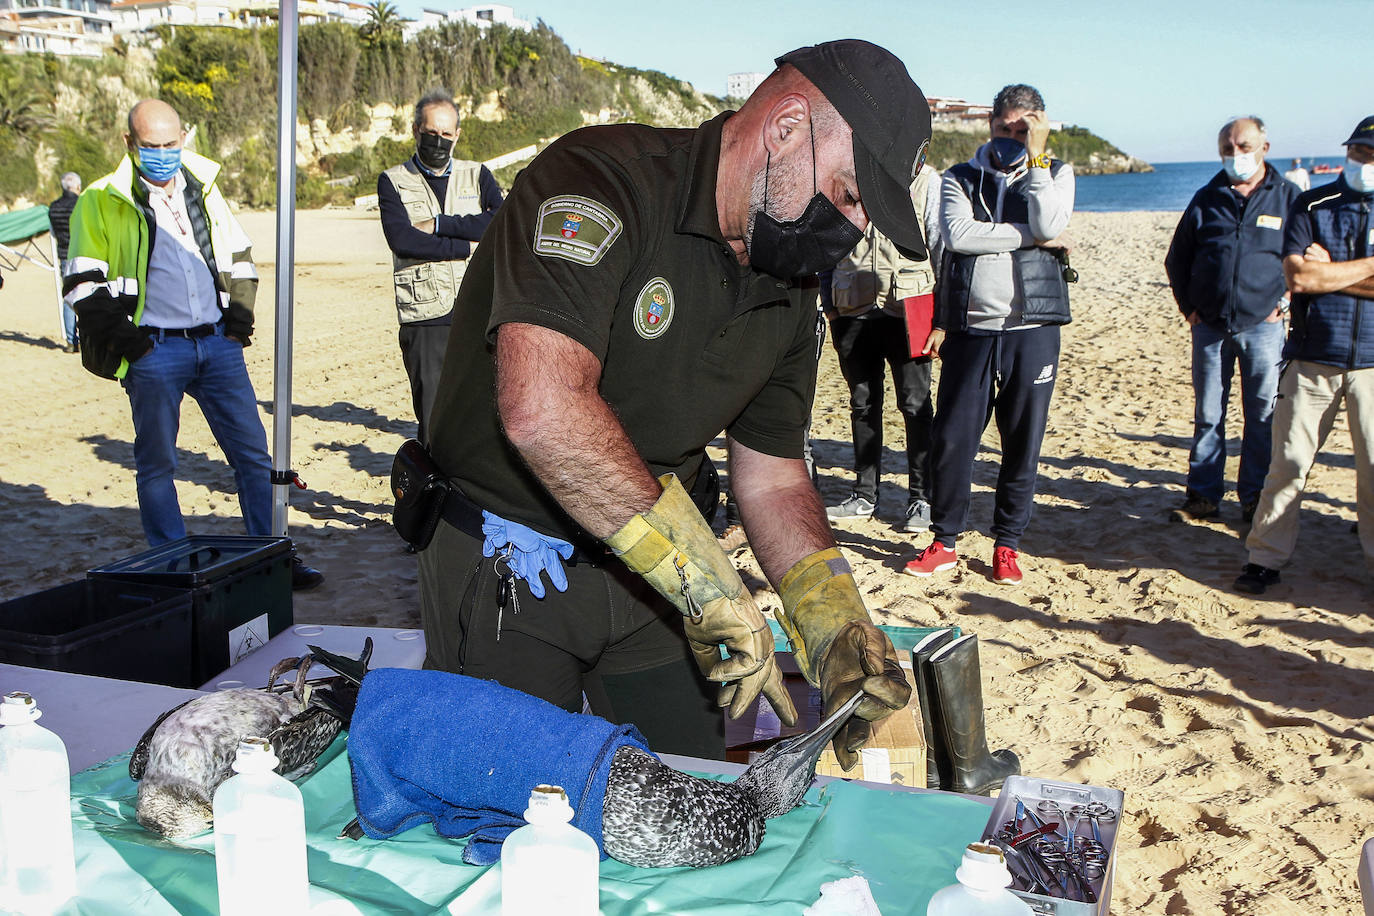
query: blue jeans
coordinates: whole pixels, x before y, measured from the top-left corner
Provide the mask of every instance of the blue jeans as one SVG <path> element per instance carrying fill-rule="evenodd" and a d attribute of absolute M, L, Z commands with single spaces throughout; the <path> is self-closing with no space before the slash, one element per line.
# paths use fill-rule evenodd
<path fill-rule="evenodd" d="M 1258 500 L 1263 487 L 1271 456 L 1271 423 L 1280 373 L 1282 348 L 1285 339 L 1283 322 L 1263 322 L 1233 333 L 1201 322 L 1193 326 L 1192 377 L 1195 399 L 1194 438 L 1189 458 L 1188 490 L 1214 503 L 1220 503 L 1225 489 L 1226 418 L 1233 374 L 1239 361 L 1244 425 L 1236 494 L 1243 506 Z"/>
<path fill-rule="evenodd" d="M 74 346 L 78 343 L 76 313 L 64 296 L 62 308 L 65 341 L 68 346 Z M 64 258 L 60 263 L 61 276 L 65 276 L 67 262 Z"/>
<path fill-rule="evenodd" d="M 270 536 L 272 509 L 271 461 L 251 382 L 246 369 L 242 345 L 223 336 L 222 324 L 214 334 L 200 338 L 152 337 L 154 349 L 132 364 L 122 383 L 130 399 L 135 433 L 134 450 L 137 490 L 142 523 L 148 543 L 153 546 L 187 536 L 173 481 L 177 463 L 176 443 L 182 395 L 189 394 L 197 401 L 210 428 L 233 469 L 243 518 L 248 535 Z"/>

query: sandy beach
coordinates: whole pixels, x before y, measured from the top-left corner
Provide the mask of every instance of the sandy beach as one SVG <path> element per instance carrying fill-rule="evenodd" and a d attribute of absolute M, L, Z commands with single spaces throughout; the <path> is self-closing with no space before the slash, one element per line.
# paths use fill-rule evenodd
<path fill-rule="evenodd" d="M 1353 452 L 1344 413 L 1311 475 L 1298 549 L 1282 583 L 1258 601 L 1229 589 L 1245 558 L 1239 507 L 1231 493 L 1217 521 L 1170 525 L 1167 511 L 1181 502 L 1192 423 L 1188 336 L 1165 283 L 1162 260 L 1177 213 L 1076 214 L 1071 229 L 1079 274 L 1040 472 L 1036 513 L 1022 546 L 1025 581 L 1018 589 L 991 582 L 991 485 L 996 475 L 996 433 L 989 433 L 977 465 L 970 534 L 960 541 L 961 567 L 944 578 L 918 580 L 898 573 L 928 539 L 891 530 L 905 502 L 901 423 L 889 396 L 888 436 L 878 518 L 843 524 L 837 531 L 870 606 L 885 623 L 959 626 L 980 636 L 989 739 L 1020 754 L 1026 774 L 1115 787 L 1127 793 L 1112 911 L 1119 914 L 1352 914 L 1360 907 L 1355 871 L 1360 844 L 1374 833 L 1374 590 L 1351 525 L 1355 510 Z M 295 597 L 297 622 L 419 626 L 416 565 L 389 526 L 390 456 L 415 426 L 397 344 L 387 253 L 375 212 L 313 211 L 298 213 L 292 464 L 309 487 L 292 498 L 291 532 L 306 560 L 327 573 L 326 586 Z M 129 406 L 120 386 L 85 373 L 76 356 L 63 353 L 51 275 L 27 264 L 0 289 L 0 362 L 12 384 L 0 404 L 1 600 L 81 577 L 86 569 L 144 549 L 135 495 Z M 199 412 L 188 401 L 182 412 L 178 492 L 192 533 L 241 533 L 231 473 Z M 816 399 L 814 432 L 823 496 L 833 503 L 848 493 L 851 476 L 847 392 L 828 344 Z M 249 366 L 271 435 L 274 217 L 245 213 L 263 280 Z M 735 555 L 765 605 L 777 606 L 746 547 Z M 1238 393 L 1232 407 L 1232 455 L 1238 450 Z"/>

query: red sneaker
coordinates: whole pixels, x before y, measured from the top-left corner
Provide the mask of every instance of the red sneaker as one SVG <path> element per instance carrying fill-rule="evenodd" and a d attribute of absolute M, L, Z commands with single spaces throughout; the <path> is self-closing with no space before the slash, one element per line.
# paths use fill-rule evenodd
<path fill-rule="evenodd" d="M 1018 564 L 1018 551 L 1004 546 L 995 548 L 993 560 L 993 581 L 999 584 L 1017 585 L 1022 581 L 1022 573 Z"/>
<path fill-rule="evenodd" d="M 919 553 L 915 559 L 906 564 L 903 571 L 907 574 L 918 577 L 929 577 L 936 573 L 945 571 L 953 568 L 957 565 L 958 557 L 955 549 L 944 545 L 936 539 L 929 546 Z"/>

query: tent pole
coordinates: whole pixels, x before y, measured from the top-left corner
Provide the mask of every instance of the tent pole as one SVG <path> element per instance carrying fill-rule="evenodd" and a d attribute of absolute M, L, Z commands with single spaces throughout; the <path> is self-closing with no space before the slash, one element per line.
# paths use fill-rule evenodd
<path fill-rule="evenodd" d="M 274 484 L 273 531 L 280 536 L 286 535 L 288 501 L 292 478 L 290 474 L 290 438 L 292 415 L 292 362 L 293 342 L 295 167 L 298 33 L 297 0 L 279 0 L 279 52 L 276 257 L 275 266 L 276 311 L 275 324 L 273 421 L 273 480 Z"/>
<path fill-rule="evenodd" d="M 53 271 L 58 305 L 58 313 L 59 323 L 62 330 L 61 342 L 65 345 L 69 342 L 66 337 L 66 323 L 63 290 L 63 263 L 58 257 L 57 243 L 55 237 L 55 233 L 49 232 L 50 247 L 54 267 Z"/>

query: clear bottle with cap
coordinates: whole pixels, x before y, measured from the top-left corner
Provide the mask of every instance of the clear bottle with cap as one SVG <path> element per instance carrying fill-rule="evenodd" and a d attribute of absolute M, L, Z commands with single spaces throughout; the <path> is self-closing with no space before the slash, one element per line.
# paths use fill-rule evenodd
<path fill-rule="evenodd" d="M 75 894 L 75 871 L 70 798 L 70 770 L 65 746 L 55 733 L 35 723 L 42 713 L 31 696 L 24 692 L 7 693 L 0 704 L 0 790 L 0 910 L 32 916 L 53 913 Z"/>
<path fill-rule="evenodd" d="M 528 824 L 513 831 L 502 844 L 501 861 L 502 916 L 546 916 L 555 912 L 561 916 L 598 916 L 599 850 L 591 837 L 571 824 L 573 812 L 563 788 L 540 784 L 532 791 L 524 817 Z"/>
<path fill-rule="evenodd" d="M 236 775 L 222 782 L 213 797 L 214 837 L 220 916 L 259 916 L 265 906 L 277 912 L 306 913 L 309 909 L 303 800 L 299 789 L 274 771 L 279 762 L 267 738 L 245 737 L 239 745 L 233 767 Z"/>
<path fill-rule="evenodd" d="M 1006 866 L 1002 851 L 996 846 L 980 843 L 974 843 L 967 846 L 961 863 L 955 872 L 958 883 L 943 888 L 932 897 L 927 909 L 927 916 L 1034 916 L 1030 906 L 1005 888 L 1011 883 L 1011 875 Z"/>

